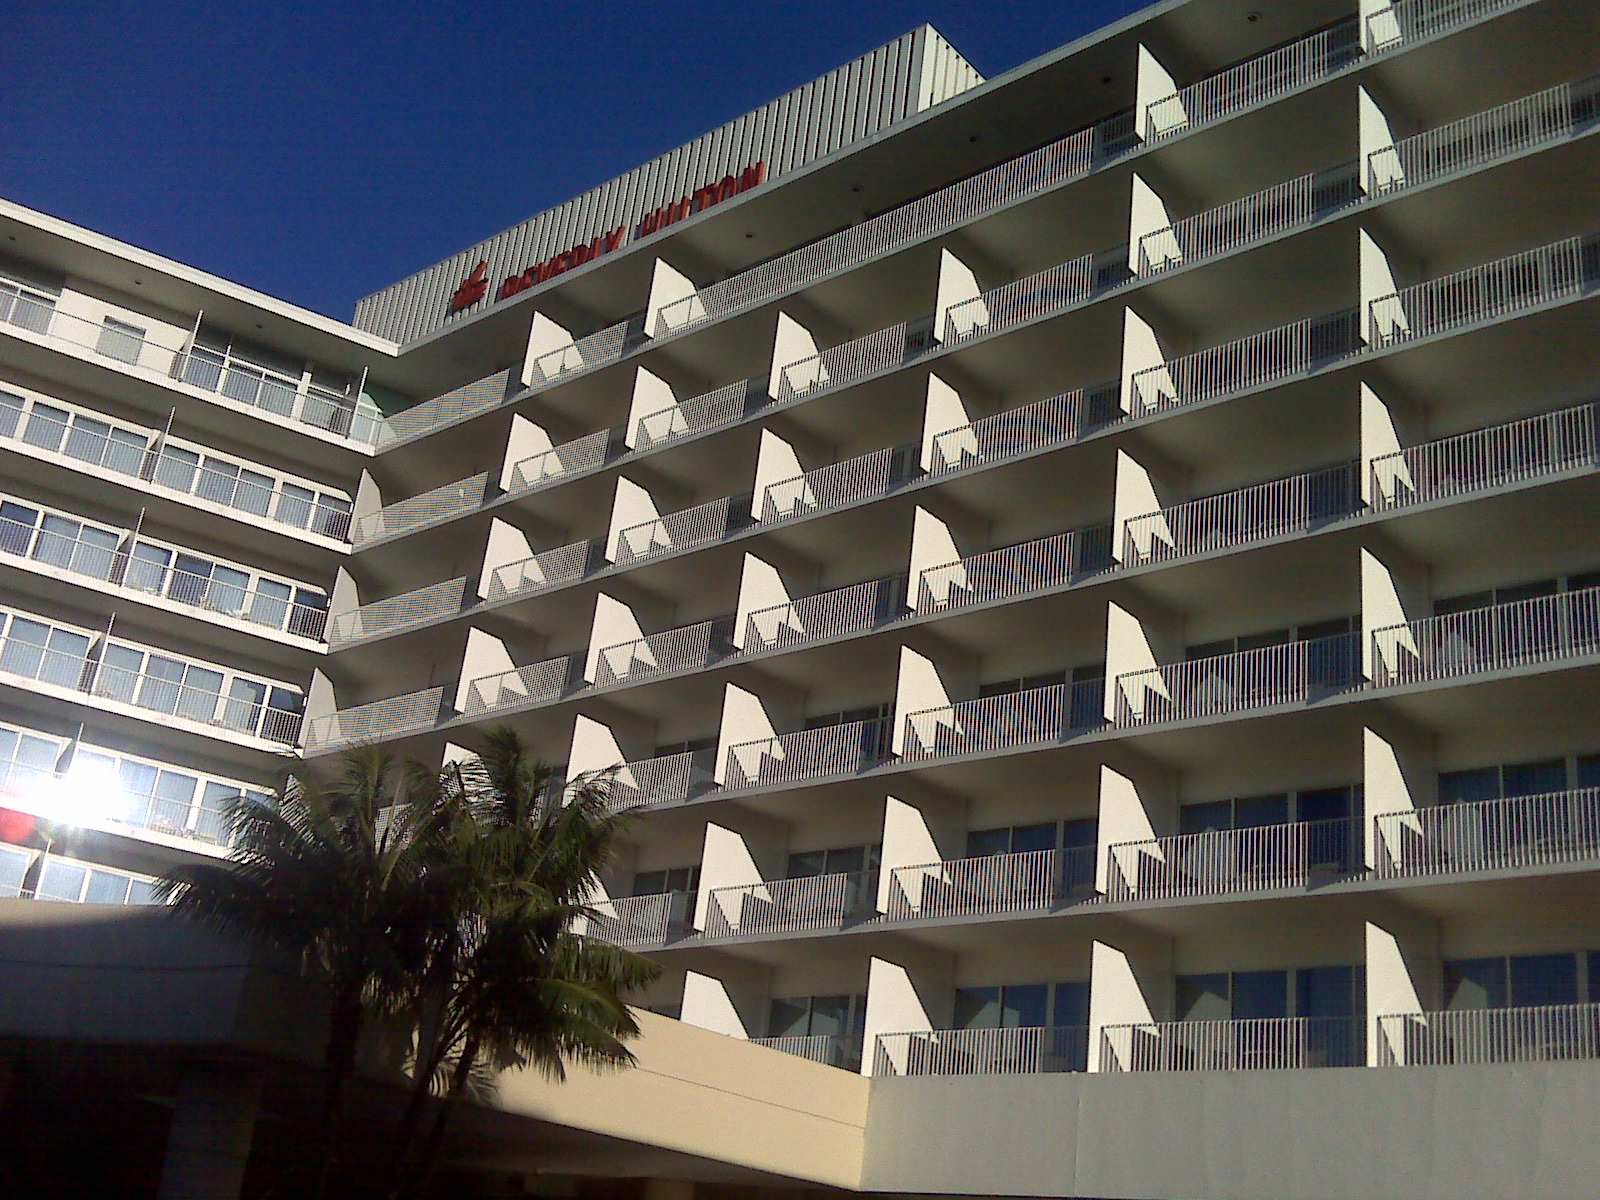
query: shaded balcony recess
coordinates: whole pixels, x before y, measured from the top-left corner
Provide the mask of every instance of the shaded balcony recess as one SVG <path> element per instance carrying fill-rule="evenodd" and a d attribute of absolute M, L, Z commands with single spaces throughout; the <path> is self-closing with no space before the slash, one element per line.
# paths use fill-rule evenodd
<path fill-rule="evenodd" d="M 1600 653 L 1600 588 L 1589 588 L 1430 617 L 1373 631 L 1374 686 L 1383 687 L 1519 667 Z"/>
<path fill-rule="evenodd" d="M 1284 1070 L 1366 1066 L 1366 1017 L 1336 1016 L 1331 1017 L 1292 1017 L 1166 1022 L 1106 1026 L 1102 1029 L 1100 1070 L 1114 1072 Z"/>
<path fill-rule="evenodd" d="M 1000 854 L 893 868 L 884 917 L 899 920 L 1043 910 L 1094 897 L 1096 847 L 1085 846 Z"/>
<path fill-rule="evenodd" d="M 1084 1026 L 1058 1026 L 931 1030 L 880 1034 L 877 1039 L 873 1073 L 886 1076 L 970 1075 L 1002 1075 L 1077 1072 L 1087 1071 L 1089 1029 Z"/>
<path fill-rule="evenodd" d="M 1379 1066 L 1452 1066 L 1593 1060 L 1600 1057 L 1600 1004 L 1591 1003 L 1508 1008 L 1493 1008 L 1383 1015 L 1377 1020 L 1377 1057 Z"/>
<path fill-rule="evenodd" d="M 1108 846 L 1108 901 L 1124 901 L 1211 896 L 1261 890 L 1311 887 L 1362 874 L 1362 821 L 1343 818 L 1177 835 Z"/>
<path fill-rule="evenodd" d="M 761 883 L 718 888 L 708 892 L 710 903 L 704 926 L 704 936 L 715 938 L 838 928 L 877 916 L 876 897 L 879 872 L 871 870 L 772 880 Z"/>
<path fill-rule="evenodd" d="M 1535 795 L 1458 803 L 1376 815 L 1374 819 L 1375 862 L 1372 874 L 1383 879 L 1490 870 L 1509 870 L 1600 858 L 1600 789 L 1586 788 Z"/>

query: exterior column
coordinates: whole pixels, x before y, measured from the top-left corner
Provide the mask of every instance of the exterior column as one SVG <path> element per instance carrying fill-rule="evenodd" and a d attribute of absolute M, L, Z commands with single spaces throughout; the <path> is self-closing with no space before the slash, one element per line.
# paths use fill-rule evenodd
<path fill-rule="evenodd" d="M 971 429 L 972 417 L 960 393 L 936 374 L 930 373 L 928 378 L 921 445 L 920 462 L 923 472 L 932 472 L 958 463 L 966 455 L 976 456 L 979 452 L 976 436 Z"/>
<path fill-rule="evenodd" d="M 1122 888 L 1137 889 L 1141 867 L 1147 858 L 1164 864 L 1164 851 L 1154 842 L 1177 831 L 1177 776 L 1145 764 L 1124 772 L 1101 764 L 1097 835 L 1096 890 L 1115 897 Z"/>
<path fill-rule="evenodd" d="M 158 1192 L 159 1200 L 237 1200 L 248 1161 L 260 1099 L 261 1079 L 254 1071 L 240 1066 L 191 1062 L 183 1067 Z"/>
<path fill-rule="evenodd" d="M 1116 936 L 1115 942 L 1097 940 L 1092 943 L 1091 964 L 1088 1066 L 1090 1072 L 1125 1070 L 1130 1068 L 1135 1038 L 1160 1036 L 1155 1026 L 1170 1017 L 1172 1001 L 1171 945 L 1166 939 L 1131 933 Z"/>
<path fill-rule="evenodd" d="M 961 800 L 937 794 L 906 780 L 885 801 L 880 873 L 877 906 L 879 911 L 893 915 L 899 909 L 913 916 L 920 912 L 922 894 L 921 879 L 929 875 L 942 879 L 943 870 L 925 871 L 913 878 L 908 870 L 962 857 L 966 830 L 965 803 Z"/>
<path fill-rule="evenodd" d="M 644 335 L 651 338 L 666 336 L 681 327 L 703 319 L 705 315 L 704 305 L 696 299 L 687 304 L 679 303 L 696 296 L 697 290 L 692 280 L 658 257 L 654 263 L 646 307 Z M 663 318 L 663 309 L 668 309 L 667 315 Z"/>
<path fill-rule="evenodd" d="M 987 327 L 991 319 L 988 306 L 980 300 L 983 290 L 972 269 L 948 249 L 941 249 L 932 335 L 936 341 L 965 337 L 975 330 Z"/>
<path fill-rule="evenodd" d="M 1167 205 L 1162 197 L 1136 172 L 1132 177 L 1130 206 L 1129 269 L 1137 277 L 1154 269 L 1165 268 L 1181 264 L 1185 256 L 1177 240 L 1170 231 L 1173 222 Z"/>
<path fill-rule="evenodd" d="M 1153 327 L 1130 307 L 1124 310 L 1124 321 L 1119 400 L 1121 411 L 1132 416 L 1141 416 L 1159 406 L 1163 398 L 1176 398 L 1176 388 L 1169 372 L 1165 370 L 1167 355 Z"/>
<path fill-rule="evenodd" d="M 1135 95 L 1135 109 L 1136 131 L 1141 140 L 1147 141 L 1188 125 L 1188 116 L 1175 100 L 1151 112 L 1151 106 L 1158 101 L 1166 100 L 1179 90 L 1172 76 L 1147 47 L 1141 44 L 1138 50 Z"/>
<path fill-rule="evenodd" d="M 865 1074 L 904 1074 L 906 1069 L 905 1047 L 893 1038 L 884 1047 L 880 1062 L 879 1039 L 882 1034 L 925 1033 L 949 1027 L 952 1018 L 954 965 L 951 955 L 907 944 L 897 948 L 890 956 L 870 958 L 861 1072 Z"/>

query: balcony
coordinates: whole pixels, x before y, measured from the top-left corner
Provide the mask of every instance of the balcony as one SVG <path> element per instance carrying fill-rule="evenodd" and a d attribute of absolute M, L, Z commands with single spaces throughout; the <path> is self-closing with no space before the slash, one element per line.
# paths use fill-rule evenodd
<path fill-rule="evenodd" d="M 564 346 L 543 353 L 532 359 L 530 383 L 534 386 L 546 386 L 566 376 L 584 372 L 619 360 L 634 340 L 633 320 L 629 319 L 597 331 Z"/>
<path fill-rule="evenodd" d="M 159 903 L 154 894 L 155 880 L 148 876 L 113 869 L 51 854 L 43 855 L 37 882 L 33 889 L 23 890 L 22 885 L 34 856 L 32 852 L 8 845 L 0 845 L 0 898 L 19 898 L 54 902 L 111 905 L 150 905 Z"/>
<path fill-rule="evenodd" d="M 1372 54 L 1389 52 L 1463 24 L 1490 16 L 1501 10 L 1515 7 L 1527 0 L 1399 0 L 1367 17 L 1369 41 Z"/>
<path fill-rule="evenodd" d="M 1100 1070 L 1114 1072 L 1279 1070 L 1366 1066 L 1366 1018 L 1353 1017 L 1297 1017 L 1171 1022 L 1105 1026 L 1102 1031 Z"/>
<path fill-rule="evenodd" d="M 1002 854 L 894 868 L 884 915 L 891 919 L 905 920 L 1049 910 L 1093 895 L 1095 884 L 1095 847 L 1083 847 Z"/>
<path fill-rule="evenodd" d="M 611 429 L 602 429 L 585 436 L 517 461 L 511 469 L 508 491 L 515 494 L 525 493 L 593 471 L 607 462 L 612 436 Z"/>
<path fill-rule="evenodd" d="M 931 441 L 928 475 L 936 475 L 976 468 L 996 460 L 1025 456 L 1071 443 L 1088 432 L 1121 419 L 1116 384 L 1078 390 L 1009 410 L 936 434 Z"/>
<path fill-rule="evenodd" d="M 1103 726 L 1104 681 L 1091 679 L 964 701 L 907 714 L 901 756 L 908 761 L 1001 751 L 1022 746 L 1057 744 L 1074 735 Z"/>
<path fill-rule="evenodd" d="M 1382 1066 L 1455 1066 L 1591 1060 L 1600 1057 L 1600 1004 L 1573 1004 L 1530 1007 L 1442 1011 L 1387 1015 L 1377 1018 L 1378 1064 Z"/>
<path fill-rule="evenodd" d="M 794 732 L 731 746 L 728 751 L 726 787 L 738 789 L 856 774 L 883 760 L 887 749 L 888 720 L 880 718 Z"/>
<path fill-rule="evenodd" d="M 876 916 L 877 871 L 859 871 L 712 889 L 704 934 L 708 937 L 730 937 L 812 930 L 836 929 Z"/>
<path fill-rule="evenodd" d="M 1035 592 L 1065 587 L 1111 568 L 1111 526 L 1103 525 L 1051 535 L 1021 544 L 972 555 L 952 563 L 924 569 L 916 578 L 914 611 L 919 615 L 937 611 L 950 611 Z"/>
<path fill-rule="evenodd" d="M 817 1035 L 766 1037 L 749 1039 L 751 1044 L 764 1046 L 818 1063 L 854 1072 L 860 1069 L 862 1053 L 861 1038 L 853 1035 L 828 1034 Z"/>
<path fill-rule="evenodd" d="M 610 790 L 610 805 L 619 810 L 663 807 L 687 802 L 718 787 L 714 779 L 715 750 L 701 750 L 621 763 L 612 779 Z"/>
<path fill-rule="evenodd" d="M 841 387 L 905 365 L 937 348 L 938 344 L 932 336 L 931 318 L 924 317 L 880 330 L 782 366 L 777 373 L 778 383 L 775 403 L 783 404 L 824 389 Z"/>
<path fill-rule="evenodd" d="M 1600 465 L 1600 438 L 1597 434 L 1595 405 L 1584 405 L 1426 443 L 1374 459 L 1371 464 L 1370 492 L 1372 508 L 1380 511 L 1462 495 L 1485 492 L 1572 471 L 1591 471 Z"/>
<path fill-rule="evenodd" d="M 746 526 L 749 520 L 738 512 L 733 497 L 723 497 L 623 529 L 617 537 L 616 566 L 625 567 L 653 558 L 723 541 L 733 532 Z"/>
<path fill-rule="evenodd" d="M 641 453 L 701 432 L 733 424 L 770 403 L 759 380 L 749 379 L 735 382 L 641 417 L 635 427 L 635 448 Z"/>
<path fill-rule="evenodd" d="M 1216 896 L 1271 889 L 1307 888 L 1347 877 L 1361 868 L 1362 830 L 1358 820 L 1338 819 L 1186 834 L 1109 846 L 1107 900 L 1124 901 Z"/>
<path fill-rule="evenodd" d="M 1385 879 L 1491 870 L 1509 870 L 1553 864 L 1590 861 L 1600 856 L 1600 789 L 1588 788 L 1546 794 L 1460 803 L 1379 815 L 1374 818 L 1375 857 L 1374 874 Z"/>
<path fill-rule="evenodd" d="M 819 512 L 832 510 L 885 495 L 913 476 L 915 446 L 888 447 L 770 484 L 763 490 L 758 521 L 764 525 L 801 519 Z"/>
<path fill-rule="evenodd" d="M 559 587 L 582 579 L 589 571 L 596 554 L 596 542 L 582 541 L 538 553 L 528 558 L 495 568 L 490 575 L 488 601 L 494 602 L 516 595 L 529 595 Z"/>
<path fill-rule="evenodd" d="M 1386 347 L 1482 322 L 1502 319 L 1549 304 L 1589 294 L 1600 284 L 1600 234 L 1589 234 L 1542 246 L 1410 287 L 1370 302 L 1367 338 L 1373 347 Z"/>
<path fill-rule="evenodd" d="M 1261 708 L 1311 702 L 1361 686 L 1359 639 L 1356 634 L 1343 634 L 1166 665 L 1155 669 L 1119 675 L 1116 680 L 1115 725 L 1129 727 L 1214 717 Z"/>
<path fill-rule="evenodd" d="M 348 746 L 372 743 L 429 730 L 437 724 L 444 701 L 445 688 L 436 687 L 343 710 L 314 719 L 308 724 L 305 747 L 308 752 L 323 752 Z"/>
<path fill-rule="evenodd" d="M 330 646 L 337 648 L 355 641 L 392 634 L 413 626 L 459 613 L 465 605 L 468 578 L 459 577 L 340 613 L 333 617 L 330 628 Z"/>
<path fill-rule="evenodd" d="M 1131 567 L 1172 560 L 1238 547 L 1293 534 L 1307 534 L 1362 511 L 1357 486 L 1360 464 L 1351 463 L 1180 504 L 1128 520 L 1124 527 L 1123 563 Z"/>
<path fill-rule="evenodd" d="M 872 629 L 889 619 L 894 598 L 898 595 L 897 579 L 867 581 L 751 612 L 747 616 L 742 654 L 756 654 L 774 650 L 795 648 Z"/>
<path fill-rule="evenodd" d="M 594 686 L 603 687 L 652 675 L 689 671 L 703 668 L 732 653 L 731 637 L 733 618 L 725 617 L 667 631 L 601 649 L 596 653 Z"/>
<path fill-rule="evenodd" d="M 357 546 L 379 539 L 411 533 L 473 511 L 481 507 L 488 493 L 489 479 L 487 472 L 473 477 L 453 482 L 355 518 L 352 527 L 352 541 Z"/>
<path fill-rule="evenodd" d="M 1600 588 L 1589 588 L 1412 621 L 1373 631 L 1373 684 L 1382 687 L 1467 675 L 1600 653 Z"/>
<path fill-rule="evenodd" d="M 689 933 L 689 912 L 694 900 L 694 893 L 673 892 L 661 894 L 600 900 L 591 904 L 589 913 L 578 918 L 574 931 L 582 935 L 629 949 L 659 948 L 671 940 Z"/>
<path fill-rule="evenodd" d="M 1125 246 L 1087 254 L 985 292 L 948 308 L 941 337 L 947 346 L 981 335 L 995 334 L 1061 312 L 1086 301 L 1104 289 L 1121 284 L 1130 277 L 1126 266 L 1128 254 Z"/>
<path fill-rule="evenodd" d="M 573 656 L 565 655 L 471 681 L 463 703 L 462 716 L 473 717 L 498 710 L 550 701 L 565 695 L 572 683 L 574 669 L 578 664 Z"/>
<path fill-rule="evenodd" d="M 1005 1075 L 1074 1072 L 1087 1071 L 1089 1029 L 1081 1026 L 940 1030 L 882 1034 L 878 1038 L 873 1074 L 893 1076 L 969 1075 Z"/>

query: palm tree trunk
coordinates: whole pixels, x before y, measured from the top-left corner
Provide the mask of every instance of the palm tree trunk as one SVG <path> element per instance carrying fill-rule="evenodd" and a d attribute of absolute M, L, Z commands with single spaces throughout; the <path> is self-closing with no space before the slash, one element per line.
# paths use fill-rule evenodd
<path fill-rule="evenodd" d="M 433 1013 L 431 1019 L 425 1014 L 418 1022 L 417 1035 L 418 1045 L 408 1101 L 389 1161 L 383 1191 L 386 1200 L 397 1200 L 402 1192 L 406 1168 L 418 1136 L 424 1105 L 433 1092 L 434 1081 L 447 1047 L 444 1027 L 444 1015 L 442 1011 Z"/>
<path fill-rule="evenodd" d="M 415 1200 L 424 1194 L 433 1177 L 449 1120 L 470 1078 L 480 1051 L 481 1041 L 476 1035 L 469 1035 L 452 1072 L 449 1085 L 436 1112 L 420 1155 L 413 1169 L 409 1174 L 400 1192 L 400 1196 Z"/>
<path fill-rule="evenodd" d="M 311 1184 L 306 1193 L 307 1200 L 323 1200 L 327 1190 L 342 1120 L 344 1096 L 348 1082 L 353 1074 L 363 1017 L 359 987 L 346 985 L 337 991 L 330 1006 L 328 1036 L 325 1051 L 321 1116 Z"/>

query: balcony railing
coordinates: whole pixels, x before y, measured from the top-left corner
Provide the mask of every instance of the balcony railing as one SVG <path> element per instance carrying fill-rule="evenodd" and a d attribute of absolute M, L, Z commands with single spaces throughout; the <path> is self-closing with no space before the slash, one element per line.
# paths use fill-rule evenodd
<path fill-rule="evenodd" d="M 594 332 L 564 346 L 542 353 L 533 359 L 531 365 L 532 382 L 534 386 L 546 385 L 568 375 L 593 369 L 617 361 L 623 356 L 632 340 L 630 334 L 634 321 L 629 319 Z"/>
<path fill-rule="evenodd" d="M 817 1035 L 765 1037 L 749 1039 L 752 1044 L 764 1046 L 815 1062 L 851 1071 L 860 1070 L 862 1050 L 861 1038 L 853 1035 L 824 1034 Z"/>
<path fill-rule="evenodd" d="M 556 481 L 567 479 L 596 469 L 606 462 L 612 437 L 611 429 L 603 429 L 520 460 L 513 465 L 509 478 L 510 491 L 518 493 L 530 491 Z"/>
<path fill-rule="evenodd" d="M 940 610 L 951 610 L 1027 593 L 1063 587 L 1109 568 L 1112 564 L 1110 552 L 1111 528 L 1107 525 L 1056 534 L 1014 546 L 972 555 L 953 563 L 924 569 L 915 579 L 915 611 L 920 614 Z"/>
<path fill-rule="evenodd" d="M 1241 110 L 1328 76 L 1361 57 L 1359 23 L 1351 18 L 1301 40 L 1249 60 L 1153 102 L 1147 108 L 1148 140 L 1158 140 L 1223 119 Z"/>
<path fill-rule="evenodd" d="M 888 724 L 884 718 L 793 732 L 770 738 L 733 745 L 728 749 L 727 788 L 744 788 L 857 773 L 881 761 L 886 753 Z"/>
<path fill-rule="evenodd" d="M 1565 139 L 1596 121 L 1600 77 L 1592 76 L 1572 83 L 1560 85 L 1417 134 L 1368 154 L 1365 187 L 1373 196 L 1416 185 L 1453 173 L 1467 171 L 1534 147 Z"/>
<path fill-rule="evenodd" d="M 686 802 L 714 789 L 715 750 L 702 750 L 621 763 L 615 775 L 611 787 L 611 804 L 619 809 L 667 806 Z"/>
<path fill-rule="evenodd" d="M 324 715 L 308 723 L 305 746 L 308 751 L 319 752 L 343 746 L 371 743 L 428 730 L 436 726 L 443 707 L 445 690 L 442 686 L 390 698 Z"/>
<path fill-rule="evenodd" d="M 930 475 L 971 468 L 993 460 L 1029 454 L 1071 443 L 1088 431 L 1121 419 L 1116 384 L 1074 391 L 990 416 L 933 436 L 928 471 Z"/>
<path fill-rule="evenodd" d="M 387 635 L 412 626 L 459 613 L 465 605 L 467 577 L 458 577 L 340 613 L 332 619 L 330 631 L 330 645 L 337 646 L 360 639 Z"/>
<path fill-rule="evenodd" d="M 378 539 L 415 531 L 450 519 L 481 507 L 487 494 L 489 483 L 488 473 L 453 482 L 355 518 L 352 528 L 353 542 L 358 545 Z"/>
<path fill-rule="evenodd" d="M 495 568 L 490 575 L 488 600 L 494 602 L 511 596 L 536 593 L 577 581 L 587 574 L 596 552 L 596 544 L 587 540 L 541 552 L 531 557 Z"/>
<path fill-rule="evenodd" d="M 705 667 L 731 652 L 732 618 L 719 618 L 602 648 L 596 655 L 594 685 L 598 687 L 655 674 L 692 670 Z"/>
<path fill-rule="evenodd" d="M 1116 681 L 1116 725 L 1135 726 L 1218 716 L 1258 708 L 1310 702 L 1361 684 L 1359 638 L 1354 634 L 1341 634 L 1172 664 L 1119 676 Z"/>
<path fill-rule="evenodd" d="M 720 542 L 742 525 L 732 497 L 721 497 L 705 503 L 622 529 L 617 538 L 616 566 L 626 566 L 662 555 Z"/>
<path fill-rule="evenodd" d="M 1310 318 L 1191 354 L 1135 373 L 1131 380 L 1131 417 L 1141 417 L 1168 409 L 1231 395 L 1332 364 L 1361 350 L 1359 311 L 1352 309 L 1320 317 Z"/>
<path fill-rule="evenodd" d="M 825 388 L 840 387 L 913 361 L 938 346 L 932 337 L 930 317 L 880 330 L 782 366 L 778 373 L 776 402 L 781 404 Z"/>
<path fill-rule="evenodd" d="M 751 612 L 746 617 L 743 653 L 750 654 L 804 645 L 871 629 L 888 618 L 888 599 L 897 593 L 894 580 L 872 580 Z"/>
<path fill-rule="evenodd" d="M 964 701 L 911 713 L 905 716 L 901 757 L 910 760 L 990 752 L 1028 745 L 1054 744 L 1103 724 L 1104 680 L 1091 679 Z"/>
<path fill-rule="evenodd" d="M 1124 528 L 1123 562 L 1128 566 L 1137 566 L 1246 545 L 1286 535 L 1306 533 L 1361 511 L 1357 490 L 1359 464 L 1354 462 L 1173 506 L 1128 520 Z"/>
<path fill-rule="evenodd" d="M 1108 849 L 1108 900 L 1120 901 L 1220 895 L 1259 890 L 1305 887 L 1343 877 L 1361 868 L 1361 830 L 1359 822 L 1348 819 L 1329 820 L 1203 832 L 1114 845 Z"/>
<path fill-rule="evenodd" d="M 1368 17 L 1369 45 L 1372 53 L 1390 51 L 1457 26 L 1492 15 L 1501 10 L 1518 6 L 1527 0 L 1399 0 Z"/>
<path fill-rule="evenodd" d="M 1380 814 L 1375 819 L 1375 874 L 1386 878 L 1474 871 L 1514 869 L 1545 864 L 1588 861 L 1600 857 L 1600 789 L 1589 788 L 1527 796 L 1443 805 L 1410 811 Z"/>
<path fill-rule="evenodd" d="M 837 928 L 876 915 L 877 871 L 860 871 L 713 889 L 709 894 L 710 905 L 703 933 L 710 938 L 807 930 Z"/>
<path fill-rule="evenodd" d="M 762 494 L 759 521 L 764 524 L 796 519 L 884 495 L 909 477 L 916 448 L 909 446 L 895 446 L 882 449 L 767 485 Z"/>
<path fill-rule="evenodd" d="M 1366 1019 L 1362 1017 L 1286 1017 L 1156 1023 L 1106 1026 L 1102 1031 L 1100 1070 L 1116 1072 L 1273 1070 L 1365 1066 Z"/>
<path fill-rule="evenodd" d="M 1573 1004 L 1384 1015 L 1378 1018 L 1378 1064 L 1382 1066 L 1446 1066 L 1589 1060 L 1600 1058 L 1600 1004 Z"/>
<path fill-rule="evenodd" d="M 940 1075 L 999 1075 L 1075 1072 L 1087 1071 L 1089 1028 L 1081 1026 L 1058 1026 L 919 1031 L 878 1035 L 874 1074 L 913 1076 Z"/>
<path fill-rule="evenodd" d="M 1453 496 L 1495 489 L 1572 470 L 1592 470 L 1600 465 L 1600 441 L 1596 428 L 1596 406 L 1588 404 L 1438 440 L 1372 459 L 1370 489 L 1372 508 L 1384 510 Z"/>
<path fill-rule="evenodd" d="M 640 452 L 701 432 L 735 423 L 748 413 L 764 406 L 768 400 L 759 379 L 738 381 L 641 417 L 635 430 L 635 448 Z"/>
<path fill-rule="evenodd" d="M 1368 336 L 1372 346 L 1388 346 L 1479 322 L 1499 319 L 1546 304 L 1587 293 L 1600 284 L 1600 234 L 1589 234 L 1546 245 L 1423 283 L 1371 301 Z"/>
<path fill-rule="evenodd" d="M 463 701 L 462 715 L 471 717 L 505 708 L 551 701 L 565 695 L 573 681 L 574 656 L 566 655 L 523 666 L 513 670 L 473 680 Z"/>
<path fill-rule="evenodd" d="M 1142 236 L 1137 249 L 1138 275 L 1145 277 L 1188 263 L 1218 256 L 1322 219 L 1359 201 L 1363 197 L 1356 164 L 1348 164 L 1322 172 L 1307 174 L 1191 216 L 1168 227 Z"/>
<path fill-rule="evenodd" d="M 1374 685 L 1385 686 L 1503 669 L 1600 652 L 1600 588 L 1590 588 L 1412 621 L 1373 631 Z"/>
<path fill-rule="evenodd" d="M 510 371 L 504 370 L 413 406 L 391 416 L 383 421 L 376 440 L 379 447 L 384 448 L 395 442 L 424 434 L 443 425 L 454 422 L 498 406 L 507 399 Z"/>
<path fill-rule="evenodd" d="M 949 307 L 941 337 L 947 345 L 980 335 L 994 333 L 1060 312 L 1087 300 L 1099 289 L 1126 278 L 1126 251 L 1091 253 L 984 292 L 977 296 Z M 1119 272 L 1113 264 L 1123 264 Z"/>
<path fill-rule="evenodd" d="M 658 947 L 689 932 L 689 915 L 695 894 L 684 892 L 669 893 L 602 900 L 591 905 L 592 913 L 580 919 L 576 931 L 585 936 L 626 948 L 639 949 Z"/>
<path fill-rule="evenodd" d="M 893 869 L 884 915 L 895 920 L 1047 910 L 1067 902 L 1085 898 L 1094 892 L 1096 849 L 1091 846 L 1001 854 L 897 868 Z"/>

